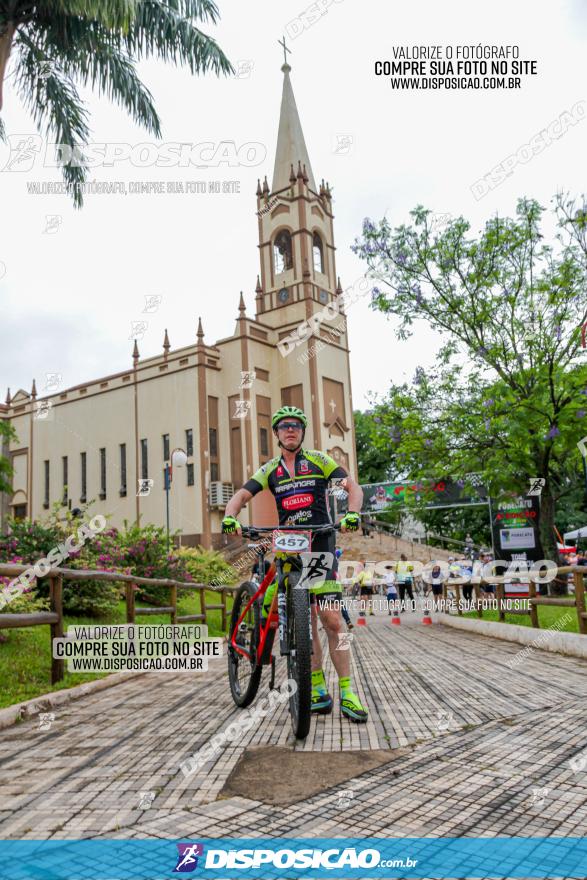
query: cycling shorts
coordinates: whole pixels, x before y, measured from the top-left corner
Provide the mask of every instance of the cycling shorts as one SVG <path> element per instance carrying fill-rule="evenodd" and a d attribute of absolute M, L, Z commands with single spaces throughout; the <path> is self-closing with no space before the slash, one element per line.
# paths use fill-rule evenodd
<path fill-rule="evenodd" d="M 328 591 L 319 592 L 313 592 L 310 589 L 310 602 L 312 605 L 316 604 L 318 608 L 322 608 L 330 603 L 334 603 L 332 610 L 339 610 L 342 605 L 342 590 L 329 589 Z"/>

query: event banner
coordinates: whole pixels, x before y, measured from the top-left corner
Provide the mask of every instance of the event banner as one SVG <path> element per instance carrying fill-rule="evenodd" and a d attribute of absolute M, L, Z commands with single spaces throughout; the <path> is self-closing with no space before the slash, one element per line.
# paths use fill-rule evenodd
<path fill-rule="evenodd" d="M 486 500 L 485 492 L 481 486 L 476 487 L 476 494 L 467 494 L 464 489 L 464 481 L 459 482 L 448 480 L 411 481 L 362 484 L 363 496 L 363 511 L 383 511 L 403 508 L 411 504 L 421 504 L 425 506 L 436 507 L 477 504 Z"/>
<path fill-rule="evenodd" d="M 536 561 L 544 558 L 540 537 L 539 527 L 540 515 L 540 497 L 532 496 L 530 497 L 518 497 L 503 501 L 493 501 L 492 528 L 496 557 L 507 561 L 518 560 Z"/>

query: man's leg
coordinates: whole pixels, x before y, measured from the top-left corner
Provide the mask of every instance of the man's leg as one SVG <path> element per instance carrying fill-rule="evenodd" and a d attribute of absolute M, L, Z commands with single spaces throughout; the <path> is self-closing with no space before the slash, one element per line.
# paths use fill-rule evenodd
<path fill-rule="evenodd" d="M 319 637 L 317 621 L 318 621 L 317 608 L 315 602 L 312 602 L 311 607 L 312 642 L 312 658 L 311 663 L 312 671 L 322 669 L 323 659 L 323 655 L 321 643 Z"/>
<path fill-rule="evenodd" d="M 333 703 L 332 698 L 328 692 L 323 671 L 323 653 L 319 635 L 317 622 L 318 618 L 317 614 L 315 601 L 312 601 L 311 608 L 312 642 L 312 657 L 311 661 L 312 675 L 312 693 L 311 712 L 318 714 L 329 714 L 332 710 Z"/>
<path fill-rule="evenodd" d="M 330 656 L 339 678 L 340 697 L 342 713 L 353 720 L 359 722 L 367 721 L 368 714 L 357 696 L 352 690 L 350 672 L 350 647 L 347 639 L 341 639 L 342 629 L 342 618 L 339 610 L 321 606 L 318 598 L 318 614 L 327 635 Z"/>
<path fill-rule="evenodd" d="M 415 601 L 411 582 L 406 583 L 406 590 L 410 599 L 411 603 L 411 610 L 415 612 Z"/>

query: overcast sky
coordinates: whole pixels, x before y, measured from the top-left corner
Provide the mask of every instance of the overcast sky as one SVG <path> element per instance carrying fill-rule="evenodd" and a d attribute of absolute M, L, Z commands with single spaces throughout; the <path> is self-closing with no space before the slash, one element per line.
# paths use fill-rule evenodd
<path fill-rule="evenodd" d="M 179 168 L 132 167 L 129 162 L 92 171 L 96 181 L 240 181 L 240 194 L 87 195 L 83 210 L 75 211 L 68 196 L 28 194 L 27 182 L 61 180 L 58 169 L 43 168 L 38 158 L 32 169 L 0 173 L 0 308 L 1 319 L 0 394 L 3 401 L 7 388 L 29 390 L 34 375 L 41 394 L 46 373 L 62 373 L 64 387 L 124 369 L 131 365 L 131 322 L 146 319 L 149 325 L 139 344 L 141 358 L 160 353 L 166 326 L 174 349 L 194 342 L 198 315 L 202 316 L 207 343 L 232 334 L 241 289 L 250 315 L 254 314 L 254 286 L 259 267 L 255 193 L 257 177 L 272 174 L 282 82 L 282 50 L 276 41 L 289 32 L 293 87 L 316 180 L 327 178 L 333 188 L 338 271 L 345 288 L 363 273 L 363 264 L 349 249 L 365 218 L 386 215 L 395 226 L 420 202 L 439 214 L 465 215 L 476 230 L 492 213 L 511 214 L 519 195 L 535 196 L 545 205 L 558 189 L 584 192 L 587 120 L 581 120 L 479 201 L 470 186 L 544 127 L 587 96 L 584 71 L 587 12 L 583 0 L 496 0 L 484 5 L 464 0 L 414 0 L 411 4 L 350 0 L 332 2 L 317 22 L 305 28 L 300 15 L 309 4 L 280 0 L 260 4 L 218 0 L 222 17 L 218 28 L 209 28 L 235 66 L 245 73 L 238 78 L 191 77 L 188 72 L 158 63 L 142 65 L 141 75 L 153 94 L 162 121 L 163 141 L 256 143 L 260 164 L 253 167 Z M 374 77 L 374 60 L 393 58 L 393 45 L 519 44 L 521 58 L 538 61 L 538 76 L 525 78 L 517 91 L 393 91 L 386 77 Z M 418 364 L 431 364 L 438 340 L 421 325 L 410 342 L 395 341 L 392 324 L 361 301 L 349 313 L 354 404 L 364 408 L 369 390 L 384 392 L 390 382 L 410 378 Z M 151 140 L 110 103 L 87 94 L 94 142 L 142 143 Z M 34 125 L 7 81 L 4 117 L 9 135 L 35 134 Z M 146 295 L 163 296 L 156 314 L 142 315 Z M 353 140 L 350 149 L 341 153 L 334 148 L 343 134 Z M 0 169 L 10 154 L 0 145 Z M 59 217 L 47 228 L 47 214 Z"/>

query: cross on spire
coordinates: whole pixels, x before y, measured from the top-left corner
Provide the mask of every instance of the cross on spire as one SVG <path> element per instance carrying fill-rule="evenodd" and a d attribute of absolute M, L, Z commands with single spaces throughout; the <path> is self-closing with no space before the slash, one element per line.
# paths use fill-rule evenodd
<path fill-rule="evenodd" d="M 277 40 L 279 44 L 283 47 L 284 53 L 284 63 L 287 64 L 287 55 L 288 51 L 291 55 L 291 51 L 286 45 L 285 40 L 285 36 L 283 36 L 282 41 Z"/>

